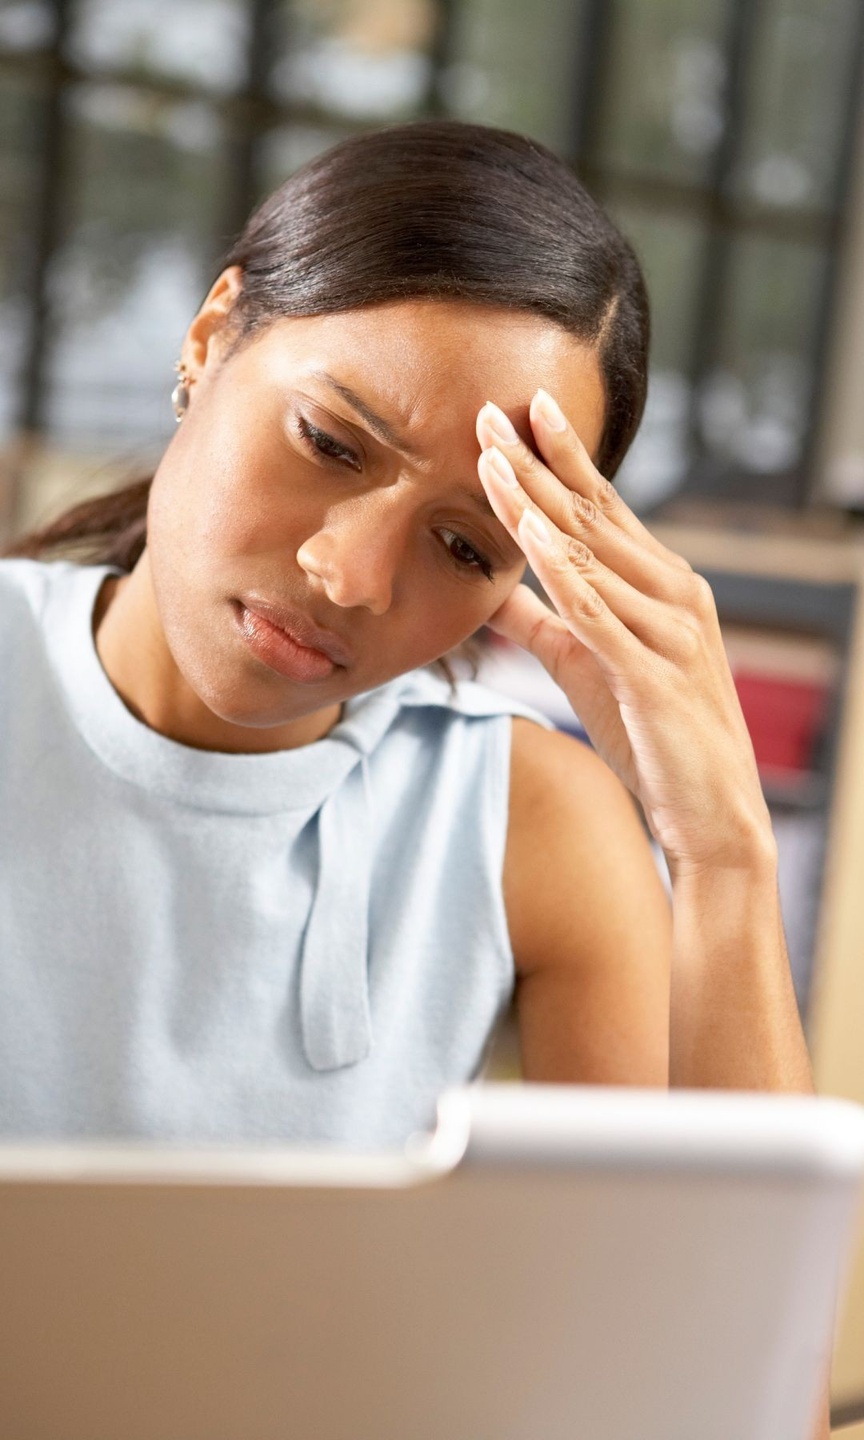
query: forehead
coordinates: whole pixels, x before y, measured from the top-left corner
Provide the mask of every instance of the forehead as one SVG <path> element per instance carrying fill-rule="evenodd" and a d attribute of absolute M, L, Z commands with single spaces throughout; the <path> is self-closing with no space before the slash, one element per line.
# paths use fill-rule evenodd
<path fill-rule="evenodd" d="M 527 439 L 530 434 L 527 409 L 532 395 L 541 386 L 555 396 L 591 453 L 596 454 L 604 426 L 605 396 L 597 352 L 542 316 L 460 301 L 414 299 L 321 316 L 280 319 L 265 334 L 265 349 L 280 370 L 285 366 L 293 375 L 324 369 L 372 402 L 395 423 L 432 433 L 459 420 L 473 428 L 477 411 L 489 399 L 504 409 Z"/>

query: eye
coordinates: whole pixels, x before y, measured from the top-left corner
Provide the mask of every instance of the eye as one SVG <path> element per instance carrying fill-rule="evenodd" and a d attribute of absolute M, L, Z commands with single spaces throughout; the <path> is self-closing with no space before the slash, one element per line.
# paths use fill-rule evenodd
<path fill-rule="evenodd" d="M 297 416 L 297 428 L 308 449 L 327 458 L 347 463 L 353 468 L 359 471 L 361 467 L 360 457 L 352 450 L 302 416 Z"/>
<path fill-rule="evenodd" d="M 466 540 L 454 532 L 447 529 L 440 529 L 439 532 L 452 559 L 459 568 L 479 571 L 491 582 L 494 578 L 494 570 L 489 561 L 483 556 Z"/>

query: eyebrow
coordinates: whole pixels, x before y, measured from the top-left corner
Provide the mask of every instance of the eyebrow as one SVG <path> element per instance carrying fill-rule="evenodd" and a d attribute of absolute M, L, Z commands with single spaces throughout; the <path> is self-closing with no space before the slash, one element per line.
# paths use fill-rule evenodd
<path fill-rule="evenodd" d="M 315 377 L 322 380 L 342 398 L 358 414 L 363 418 L 371 430 L 387 444 L 408 455 L 416 456 L 419 452 L 396 432 L 390 424 L 379 415 L 349 387 L 322 369 L 317 369 L 312 372 Z"/>
<path fill-rule="evenodd" d="M 404 454 L 415 458 L 419 456 L 419 451 L 396 432 L 390 424 L 379 415 L 349 387 L 322 369 L 316 369 L 311 373 L 330 387 L 362 418 L 373 432 L 384 442 Z M 473 504 L 487 518 L 498 519 L 484 491 L 460 486 L 460 495 Z"/>

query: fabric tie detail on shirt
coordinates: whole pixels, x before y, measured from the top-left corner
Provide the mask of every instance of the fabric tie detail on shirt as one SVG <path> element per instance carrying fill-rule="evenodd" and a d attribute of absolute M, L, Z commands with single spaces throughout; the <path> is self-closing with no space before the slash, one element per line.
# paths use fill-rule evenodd
<path fill-rule="evenodd" d="M 548 725 L 534 710 L 479 686 L 455 687 L 429 668 L 412 671 L 368 692 L 347 699 L 337 725 L 319 741 L 292 749 L 261 754 L 213 752 L 186 746 L 146 726 L 128 710 L 102 668 L 92 634 L 93 603 L 106 577 L 122 573 L 113 566 L 81 567 L 61 560 L 44 567 L 29 561 L 5 562 L 38 579 L 48 598 L 43 600 L 46 650 L 79 741 L 126 786 L 136 787 L 147 812 L 157 799 L 174 815 L 180 806 L 212 817 L 296 814 L 299 829 L 315 827 L 317 842 L 310 906 L 299 949 L 299 1020 L 304 1057 L 315 1071 L 329 1071 L 355 1065 L 369 1055 L 373 1045 L 369 977 L 369 908 L 375 843 L 373 794 L 374 754 L 395 721 L 409 725 L 405 711 L 430 707 L 468 716 L 523 714 Z"/>
<path fill-rule="evenodd" d="M 300 973 L 300 1013 L 304 1051 L 309 1064 L 316 1070 L 330 1070 L 356 1064 L 370 1054 L 372 1039 L 368 977 L 368 919 L 372 847 L 370 786 L 367 755 L 356 751 L 348 774 L 324 801 L 313 821 L 318 827 L 318 879 L 302 946 Z"/>
<path fill-rule="evenodd" d="M 369 993 L 369 909 L 371 877 L 373 802 L 368 758 L 391 725 L 399 710 L 399 691 L 387 686 L 367 698 L 361 709 L 357 701 L 347 701 L 341 722 L 308 758 L 307 776 L 319 786 L 318 807 L 308 823 L 318 825 L 318 874 L 300 954 L 300 1019 L 304 1054 L 314 1070 L 333 1070 L 359 1063 L 370 1053 L 373 1042 Z"/>
<path fill-rule="evenodd" d="M 458 696 L 446 681 L 427 670 L 414 672 L 375 692 L 346 703 L 343 719 L 316 751 L 317 766 L 305 770 L 310 782 L 317 771 L 317 783 L 326 790 L 309 822 L 318 826 L 318 877 L 303 941 L 300 962 L 300 1017 L 304 1052 L 309 1065 L 320 1072 L 355 1065 L 369 1055 L 373 1044 L 369 987 L 369 912 L 374 811 L 368 760 L 402 708 L 430 706 L 478 715 L 520 712 L 535 715 L 518 703 L 475 690 Z"/>

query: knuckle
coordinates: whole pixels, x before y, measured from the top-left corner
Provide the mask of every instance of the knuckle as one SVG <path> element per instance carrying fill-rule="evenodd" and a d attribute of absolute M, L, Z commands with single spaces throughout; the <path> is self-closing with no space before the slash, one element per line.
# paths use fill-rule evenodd
<path fill-rule="evenodd" d="M 590 620 L 595 620 L 599 618 L 605 613 L 606 607 L 604 602 L 596 590 L 590 586 L 580 587 L 579 593 L 574 597 L 574 608 L 579 615 Z"/>
<path fill-rule="evenodd" d="M 694 623 L 691 617 L 685 616 L 684 622 L 679 628 L 675 647 L 678 657 L 686 663 L 694 662 L 702 648 L 703 640 L 701 628 L 698 624 Z"/>
<path fill-rule="evenodd" d="M 613 513 L 617 508 L 620 502 L 620 498 L 612 482 L 604 477 L 599 477 L 597 488 L 597 507 L 605 514 Z"/>
<path fill-rule="evenodd" d="M 535 453 L 521 441 L 517 449 L 516 463 L 517 467 L 525 475 L 529 477 L 537 477 L 544 468 Z"/>
<path fill-rule="evenodd" d="M 577 539 L 571 538 L 567 540 L 567 554 L 569 562 L 580 570 L 584 570 L 589 567 L 593 559 L 592 553 L 586 545 Z"/>
<path fill-rule="evenodd" d="M 548 623 L 548 618 L 541 616 L 532 623 L 528 635 L 529 644 L 536 644 L 541 636 Z"/>
<path fill-rule="evenodd" d="M 715 602 L 713 592 L 709 583 L 705 578 L 691 570 L 686 576 L 687 600 L 688 607 L 694 614 L 703 619 L 713 615 L 715 608 Z"/>
<path fill-rule="evenodd" d="M 593 527 L 597 519 L 597 510 L 593 503 L 578 492 L 570 491 L 570 508 L 572 521 L 581 528 L 586 529 Z"/>
<path fill-rule="evenodd" d="M 555 544 L 547 553 L 546 565 L 551 572 L 562 576 L 567 574 L 571 568 L 567 545 Z"/>

